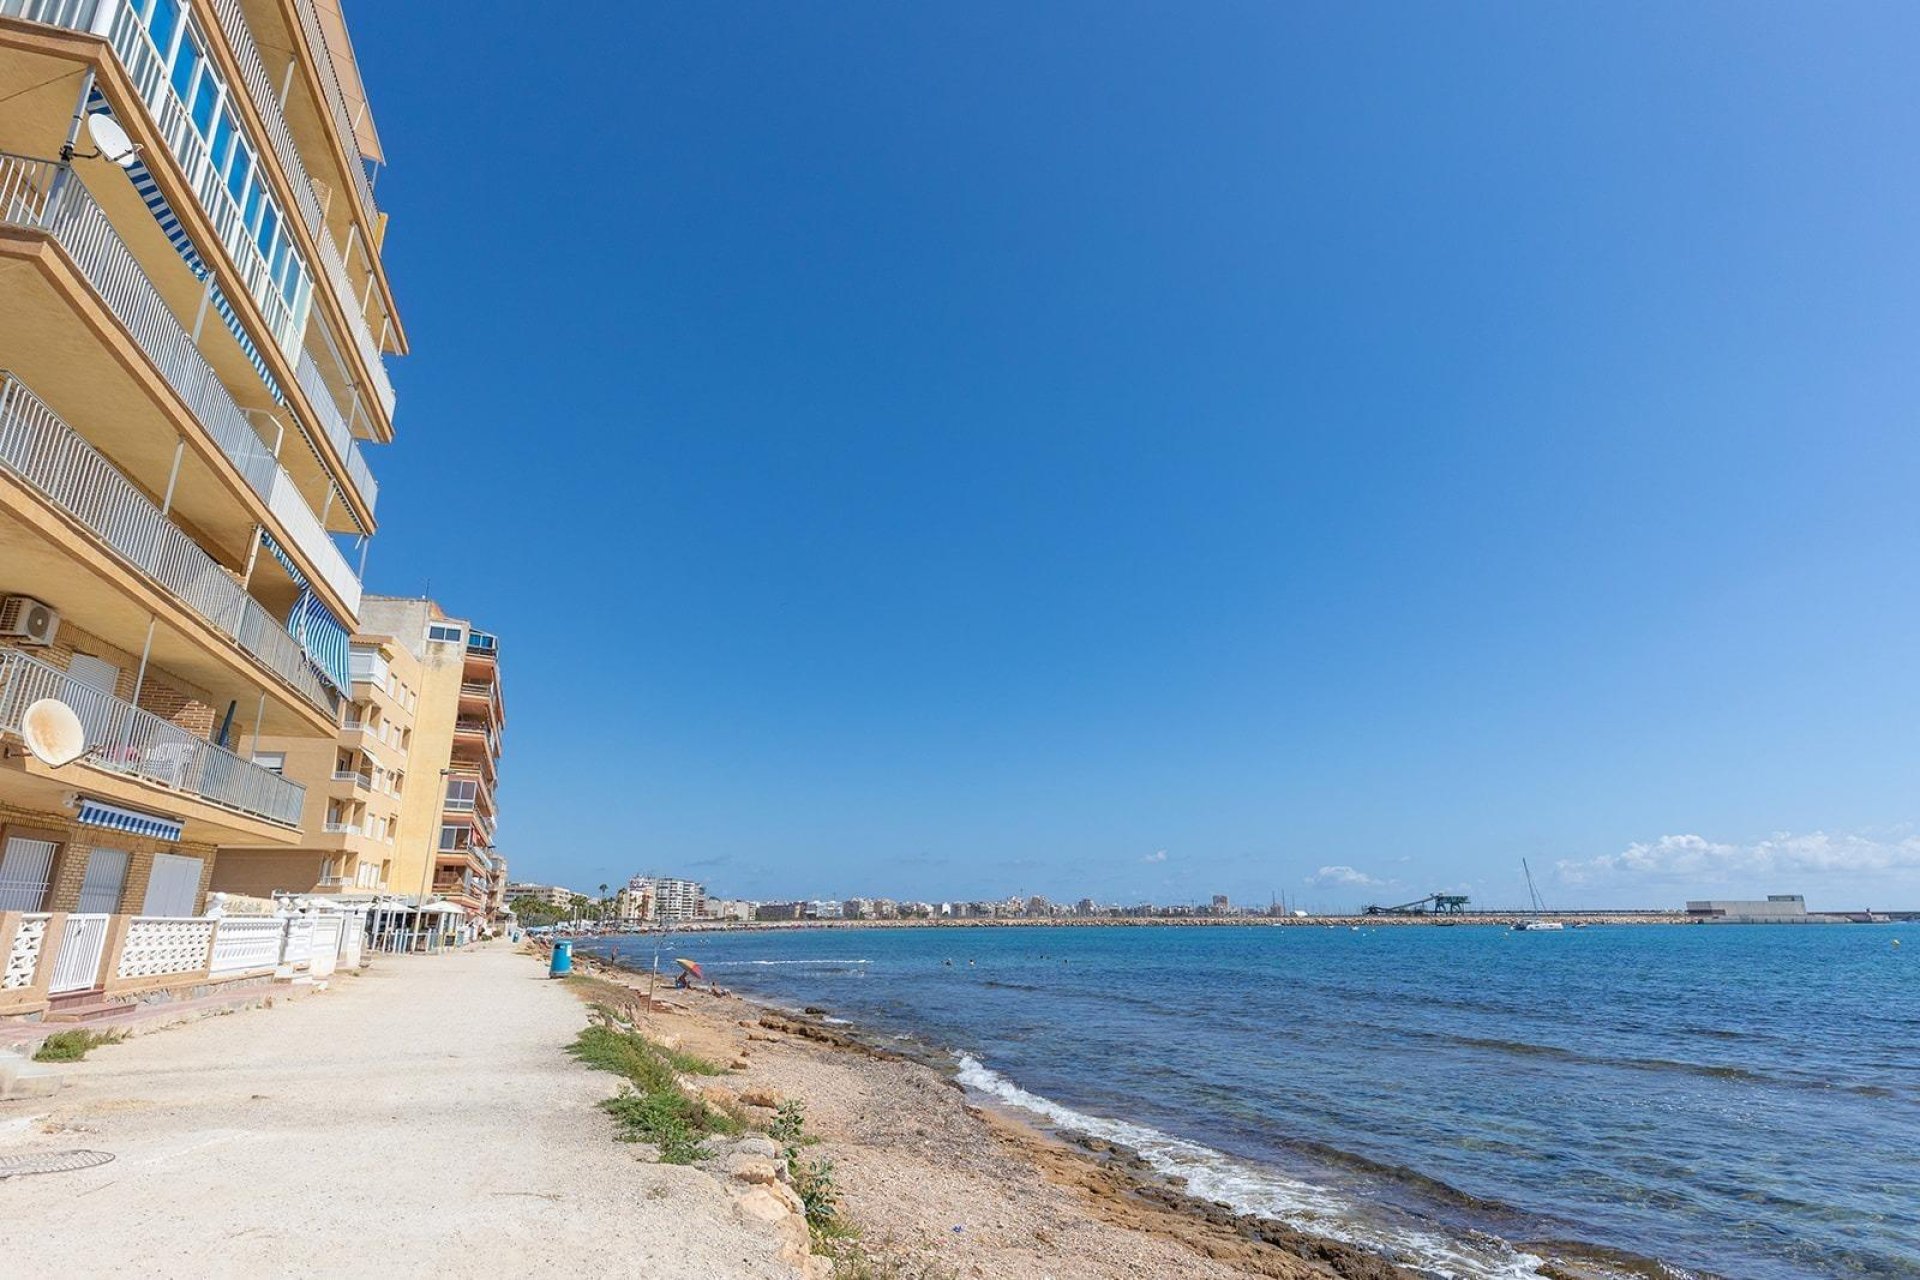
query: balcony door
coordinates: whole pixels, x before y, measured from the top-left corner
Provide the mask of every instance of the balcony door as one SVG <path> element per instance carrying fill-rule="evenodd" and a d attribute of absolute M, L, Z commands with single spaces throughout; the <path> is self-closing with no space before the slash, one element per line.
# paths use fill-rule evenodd
<path fill-rule="evenodd" d="M 0 853 L 0 910 L 35 912 L 44 910 L 57 844 L 49 841 L 14 837 L 8 839 Z"/>
<path fill-rule="evenodd" d="M 172 854 L 156 854 L 141 914 L 151 917 L 187 917 L 193 915 L 203 864 L 201 859 Z"/>

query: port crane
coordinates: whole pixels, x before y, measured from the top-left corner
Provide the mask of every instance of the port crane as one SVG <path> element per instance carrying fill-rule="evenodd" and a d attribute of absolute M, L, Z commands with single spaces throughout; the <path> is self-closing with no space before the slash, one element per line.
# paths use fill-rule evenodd
<path fill-rule="evenodd" d="M 1372 905 L 1365 906 L 1364 913 L 1369 916 L 1404 916 L 1434 914 L 1449 915 L 1461 914 L 1469 902 L 1469 896 L 1434 893 L 1409 902 L 1390 906 Z"/>

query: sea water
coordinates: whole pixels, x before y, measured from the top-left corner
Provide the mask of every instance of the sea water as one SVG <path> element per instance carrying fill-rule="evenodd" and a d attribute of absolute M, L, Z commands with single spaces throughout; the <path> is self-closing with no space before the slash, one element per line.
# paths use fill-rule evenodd
<path fill-rule="evenodd" d="M 1920 928 L 1903 951 L 1899 926 L 1615 926 L 1530 934 L 1495 928 L 1293 926 L 849 929 L 680 935 L 666 949 L 696 959 L 723 985 L 789 1005 L 806 1005 L 949 1056 L 966 1086 L 1050 1124 L 1128 1144 L 1201 1197 L 1382 1250 L 1437 1276 L 1529 1276 L 1549 1244 L 1577 1241 L 1658 1261 L 1674 1271 L 1751 1279 L 1920 1276 Z M 652 959 L 654 940 L 630 937 L 615 944 L 642 968 Z"/>

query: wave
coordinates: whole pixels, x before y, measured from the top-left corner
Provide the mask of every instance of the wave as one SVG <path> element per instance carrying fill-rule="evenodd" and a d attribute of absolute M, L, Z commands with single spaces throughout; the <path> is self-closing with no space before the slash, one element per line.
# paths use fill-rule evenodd
<path fill-rule="evenodd" d="M 776 967 L 783 966 L 804 966 L 817 967 L 870 965 L 872 961 L 864 958 L 852 959 L 821 958 L 817 959 L 767 959 L 702 961 L 702 968 Z"/>
<path fill-rule="evenodd" d="M 1383 1253 L 1401 1263 L 1447 1280 L 1517 1280 L 1537 1277 L 1544 1260 L 1489 1236 L 1470 1242 L 1416 1227 L 1361 1217 L 1359 1206 L 1336 1193 L 1147 1126 L 1089 1115 L 1024 1089 L 967 1054 L 959 1054 L 957 1078 L 965 1087 L 1042 1118 L 1052 1125 L 1132 1148 L 1160 1175 L 1184 1179 L 1188 1195 L 1225 1204 L 1238 1213 L 1273 1219 L 1307 1232 Z"/>

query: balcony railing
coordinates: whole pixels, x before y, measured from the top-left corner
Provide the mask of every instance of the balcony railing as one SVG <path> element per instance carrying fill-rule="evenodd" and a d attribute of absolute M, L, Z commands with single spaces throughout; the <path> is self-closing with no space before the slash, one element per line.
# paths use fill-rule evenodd
<path fill-rule="evenodd" d="M 56 507 L 84 524 L 144 575 L 231 638 L 317 708 L 332 716 L 338 700 L 293 637 L 241 588 L 235 578 L 159 510 L 136 486 L 12 375 L 0 371 L 0 468 L 15 474 Z"/>
<path fill-rule="evenodd" d="M 341 834 L 357 836 L 362 836 L 368 834 L 361 824 L 353 822 L 326 821 L 323 827 L 324 832 L 330 834 Z"/>
<path fill-rule="evenodd" d="M 246 228 L 240 204 L 212 160 L 208 146 L 168 77 L 163 60 L 133 7 L 114 0 L 94 0 L 92 4 L 37 0 L 16 0 L 6 8 L 30 20 L 104 35 L 152 115 L 169 152 L 175 158 L 239 271 L 243 285 L 262 311 L 274 340 L 290 357 L 298 351 L 309 299 L 296 294 L 298 305 L 288 302 L 261 250 Z"/>
<path fill-rule="evenodd" d="M 86 765 L 135 778 L 229 809 L 292 828 L 298 826 L 305 788 L 207 741 L 147 711 L 70 678 L 67 673 L 20 650 L 0 650 L 0 730 L 19 732 L 25 709 L 42 698 L 58 698 L 73 707 L 86 732 Z"/>
<path fill-rule="evenodd" d="M 280 102 L 265 71 L 257 46 L 235 0 L 213 0 L 213 7 L 221 29 L 242 70 L 251 99 L 265 124 L 268 138 L 292 186 L 340 305 L 389 421 L 396 403 L 379 346 L 363 313 L 340 254 L 325 223 L 311 179 L 293 143 Z M 304 0 L 297 6 L 323 79 L 330 89 L 329 102 L 350 158 L 358 154 L 325 40 L 311 11 L 311 0 Z M 356 158 L 350 159 L 349 170 L 362 201 L 367 226 L 377 225 L 377 211 L 367 179 Z"/>
<path fill-rule="evenodd" d="M 206 144 L 164 73 L 161 56 L 132 7 L 117 0 L 0 0 L 0 14 L 104 36 L 155 119 L 169 151 L 174 155 L 239 270 L 241 281 L 266 318 L 274 340 L 292 360 L 304 356 L 299 343 L 310 307 L 311 269 L 296 308 L 281 291 L 261 250 L 245 228 L 242 207 L 213 164 Z M 333 252 L 329 275 L 338 263 L 311 180 L 300 165 L 277 100 L 273 97 L 255 45 L 232 0 L 221 0 L 218 17 L 240 64 L 249 94 L 266 122 L 271 145 L 289 167 L 289 181 L 301 214 L 322 249 L 321 258 Z M 371 474 L 357 450 L 336 440 L 350 479 L 372 509 L 375 493 Z M 329 390 L 301 376 L 300 381 L 329 435 L 334 425 L 324 419 L 343 417 Z M 342 308 L 358 325 L 355 342 L 379 356 L 349 285 L 341 299 Z M 386 405 L 391 419 L 390 383 L 376 357 L 374 382 L 390 387 Z M 338 291 L 345 275 L 337 274 L 332 284 Z"/>
<path fill-rule="evenodd" d="M 359 607 L 361 583 L 288 475 L 249 424 L 238 406 L 75 172 L 60 163 L 0 153 L 0 221 L 48 232 L 62 246 L 132 340 L 143 350 L 226 456 L 274 512 L 291 541 L 355 614 Z"/>

